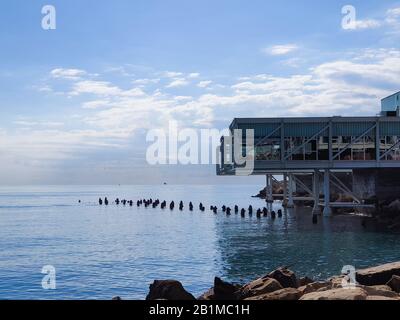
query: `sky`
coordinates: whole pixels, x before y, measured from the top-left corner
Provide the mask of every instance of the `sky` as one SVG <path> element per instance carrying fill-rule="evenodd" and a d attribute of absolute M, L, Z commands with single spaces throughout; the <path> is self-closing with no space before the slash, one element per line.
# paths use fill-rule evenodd
<path fill-rule="evenodd" d="M 343 1 L 283 0 L 278 1 L 256 0 L 192 0 L 121 0 L 109 1 L 75 0 L 3 0 L 0 18 L 0 184 L 155 184 L 262 183 L 264 178 L 216 178 L 214 165 L 151 165 L 145 160 L 149 142 L 145 140 L 150 129 L 166 129 L 173 120 L 181 128 L 225 130 L 235 117 L 276 117 L 376 115 L 380 109 L 380 99 L 400 89 L 400 1 L 382 0 Z M 56 10 L 56 30 L 42 29 L 42 7 L 51 4 Z M 351 4 L 356 10 L 356 19 L 351 29 L 344 28 L 342 7 Z"/>

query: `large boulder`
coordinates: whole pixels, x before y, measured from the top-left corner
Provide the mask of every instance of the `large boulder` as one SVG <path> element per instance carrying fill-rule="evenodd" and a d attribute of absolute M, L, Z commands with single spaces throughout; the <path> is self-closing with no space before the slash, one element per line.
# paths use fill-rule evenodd
<path fill-rule="evenodd" d="M 237 293 L 238 299 L 245 299 L 250 297 L 259 296 L 264 294 L 269 293 L 283 289 L 283 288 L 280 283 L 276 280 L 267 276 L 266 277 L 260 278 L 245 285 L 243 287 L 239 289 Z"/>
<path fill-rule="evenodd" d="M 397 293 L 400 293 L 400 277 L 396 275 L 395 275 L 388 281 L 387 286 L 388 286 L 394 291 Z"/>
<path fill-rule="evenodd" d="M 268 277 L 272 278 L 276 280 L 280 283 L 283 288 L 298 288 L 298 282 L 296 276 L 294 272 L 286 268 L 280 268 L 268 274 Z"/>
<path fill-rule="evenodd" d="M 359 284 L 368 286 L 381 285 L 385 285 L 391 280 L 394 275 L 400 276 L 400 262 L 394 262 L 396 263 L 391 263 L 375 267 L 365 269 L 357 271 L 356 275 L 356 279 Z"/>
<path fill-rule="evenodd" d="M 371 288 L 376 289 L 378 290 L 381 290 L 392 291 L 391 287 L 390 287 L 387 285 L 377 285 L 375 286 L 371 286 L 367 288 Z"/>
<path fill-rule="evenodd" d="M 210 289 L 197 298 L 197 300 L 209 301 L 210 300 L 215 300 L 214 297 L 215 297 L 214 294 L 214 288 L 210 288 Z"/>
<path fill-rule="evenodd" d="M 216 300 L 220 301 L 227 300 L 235 300 L 237 299 L 237 295 L 236 293 L 240 287 L 224 281 L 217 277 L 215 277 L 214 282 L 214 287 L 210 289 L 198 298 L 198 300 Z"/>
<path fill-rule="evenodd" d="M 273 301 L 277 300 L 281 301 L 288 301 L 299 300 L 302 295 L 302 294 L 298 289 L 292 288 L 284 288 L 284 289 L 261 295 L 245 299 L 246 300 L 260 300 Z"/>
<path fill-rule="evenodd" d="M 341 288 L 344 280 L 345 280 L 346 284 L 348 281 L 344 275 L 339 275 L 341 276 L 335 276 L 328 279 L 332 286 L 332 288 Z"/>
<path fill-rule="evenodd" d="M 378 296 L 392 298 L 398 298 L 400 297 L 399 294 L 391 290 L 390 287 L 384 286 L 369 286 L 371 287 L 365 286 L 357 286 L 360 288 L 364 290 L 368 295 L 369 296 Z"/>
<path fill-rule="evenodd" d="M 309 284 L 314 283 L 314 280 L 310 279 L 312 278 L 307 277 L 303 277 L 299 279 L 298 280 L 298 287 L 307 286 Z"/>
<path fill-rule="evenodd" d="M 314 292 L 319 291 L 329 290 L 332 289 L 332 283 L 330 282 L 315 282 L 304 286 L 298 288 L 298 289 L 303 295 L 306 294 Z"/>
<path fill-rule="evenodd" d="M 366 300 L 368 294 L 364 290 L 360 288 L 351 289 L 347 289 L 341 288 L 343 289 L 334 289 L 317 292 L 310 293 L 302 296 L 299 300 Z"/>
<path fill-rule="evenodd" d="M 400 299 L 393 298 L 382 296 L 368 296 L 366 300 L 379 301 L 395 301 Z"/>
<path fill-rule="evenodd" d="M 214 295 L 216 300 L 232 300 L 236 299 L 236 294 L 235 296 L 236 291 L 240 288 L 230 283 L 224 281 L 217 277 L 215 277 L 214 282 Z"/>
<path fill-rule="evenodd" d="M 149 287 L 150 291 L 145 300 L 158 300 L 160 299 L 177 301 L 188 300 L 196 300 L 194 296 L 185 290 L 182 285 L 179 281 L 171 280 L 155 280 Z"/>

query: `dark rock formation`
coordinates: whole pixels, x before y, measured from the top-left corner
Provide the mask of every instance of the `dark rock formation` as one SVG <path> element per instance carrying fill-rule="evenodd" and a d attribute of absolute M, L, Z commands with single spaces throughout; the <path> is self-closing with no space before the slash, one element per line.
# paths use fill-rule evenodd
<path fill-rule="evenodd" d="M 396 275 L 395 274 L 387 284 L 394 292 L 399 293 L 400 293 L 400 277 Z"/>
<path fill-rule="evenodd" d="M 286 268 L 280 268 L 268 274 L 268 277 L 272 278 L 276 280 L 280 283 L 283 288 L 298 288 L 298 282 L 295 273 L 290 270 Z"/>
<path fill-rule="evenodd" d="M 146 300 L 156 300 L 161 299 L 177 301 L 188 300 L 195 300 L 195 297 L 184 289 L 182 285 L 179 281 L 171 280 L 156 280 L 149 286 L 150 290 L 148 296 L 147 294 Z"/>
<path fill-rule="evenodd" d="M 307 277 L 303 277 L 298 279 L 298 287 L 305 286 L 309 284 L 314 283 L 314 280 L 310 279 L 312 278 Z"/>
<path fill-rule="evenodd" d="M 397 263 L 392 263 L 379 266 L 365 269 L 357 271 L 356 275 L 356 279 L 359 284 L 368 286 L 381 285 L 388 283 L 392 278 L 394 276 L 400 276 L 400 262 L 395 262 Z"/>
<path fill-rule="evenodd" d="M 235 300 L 238 298 L 237 297 L 236 293 L 239 288 L 239 286 L 234 285 L 230 283 L 224 281 L 217 277 L 215 277 L 214 282 L 214 287 L 210 289 L 205 293 L 198 298 L 200 300 L 215 300 L 222 301 L 231 300 Z"/>
<path fill-rule="evenodd" d="M 234 285 L 224 281 L 217 277 L 215 277 L 214 282 L 214 295 L 216 300 L 235 300 L 236 298 L 235 292 L 238 290 L 238 287 Z"/>

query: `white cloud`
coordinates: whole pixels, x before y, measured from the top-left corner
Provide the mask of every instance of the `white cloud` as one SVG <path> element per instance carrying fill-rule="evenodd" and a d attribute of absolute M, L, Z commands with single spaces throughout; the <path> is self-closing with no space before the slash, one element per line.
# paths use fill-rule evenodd
<path fill-rule="evenodd" d="M 56 68 L 58 69 L 53 69 L 50 73 L 53 78 L 58 78 L 62 79 L 75 80 L 79 79 L 84 76 L 87 75 L 87 72 L 83 70 L 77 69 L 72 69 Z"/>
<path fill-rule="evenodd" d="M 110 100 L 93 100 L 95 101 L 90 101 L 83 103 L 82 108 L 85 109 L 96 109 L 107 106 L 110 104 Z"/>
<path fill-rule="evenodd" d="M 44 85 L 42 86 L 36 87 L 39 92 L 51 92 L 54 90 L 48 85 Z"/>
<path fill-rule="evenodd" d="M 186 86 L 189 84 L 189 83 L 190 82 L 183 78 L 179 78 L 175 79 L 166 86 L 166 88 L 174 88 Z"/>
<path fill-rule="evenodd" d="M 171 94 L 161 86 L 152 92 L 146 92 L 137 87 L 125 89 L 117 85 L 112 81 L 78 81 L 71 84 L 72 90 L 66 90 L 65 94 L 73 92 L 81 101 L 81 107 L 88 109 L 74 117 L 68 117 L 68 126 L 55 123 L 51 124 L 51 118 L 39 121 L 22 118 L 17 119 L 13 130 L 0 130 L 0 152 L 2 156 L 2 163 L 15 163 L 24 159 L 24 166 L 48 165 L 85 156 L 88 152 L 126 147 L 140 131 L 155 128 L 162 128 L 167 125 L 169 120 L 177 120 L 180 126 L 213 127 L 217 121 L 228 125 L 234 117 L 316 116 L 349 115 L 375 115 L 379 110 L 379 99 L 400 88 L 400 50 L 382 48 L 378 50 L 364 50 L 353 53 L 340 60 L 327 61 L 301 73 L 297 73 L 287 76 L 268 74 L 245 75 L 231 85 L 224 84 L 223 90 L 217 90 L 221 84 L 213 85 L 213 94 L 208 93 L 207 86 L 198 88 L 198 81 L 189 84 L 196 88 L 195 92 L 201 91 L 200 95 L 186 96 L 181 94 Z M 81 128 L 76 131 L 69 128 Z M 64 95 L 57 98 L 65 99 Z"/>
<path fill-rule="evenodd" d="M 193 100 L 193 97 L 189 96 L 175 96 L 174 99 L 176 101 L 184 101 Z"/>
<path fill-rule="evenodd" d="M 161 79 L 159 78 L 154 78 L 152 79 L 146 78 L 142 79 L 137 79 L 132 82 L 137 85 L 141 85 L 143 86 L 151 84 L 155 84 L 159 83 Z"/>
<path fill-rule="evenodd" d="M 188 76 L 188 78 L 192 79 L 197 78 L 200 76 L 200 73 L 190 73 Z"/>
<path fill-rule="evenodd" d="M 162 75 L 167 78 L 173 78 L 180 77 L 184 74 L 180 72 L 175 72 L 167 71 L 162 74 Z"/>
<path fill-rule="evenodd" d="M 381 27 L 381 25 L 382 25 L 380 21 L 373 19 L 368 19 L 366 20 L 356 20 L 352 27 L 350 30 L 358 30 L 375 29 Z"/>
<path fill-rule="evenodd" d="M 86 81 L 81 81 L 74 84 L 73 89 L 74 90 L 70 93 L 73 95 L 77 95 L 87 93 L 87 94 L 104 95 L 117 95 L 121 94 L 122 90 L 115 86 L 114 86 L 109 82 L 104 81 L 100 81 L 84 80 Z"/>
<path fill-rule="evenodd" d="M 358 19 L 350 25 L 348 29 L 349 31 L 353 30 L 362 30 L 375 29 L 385 27 L 388 29 L 395 29 L 395 32 L 400 26 L 400 7 L 396 7 L 390 9 L 386 11 L 385 15 L 380 16 L 378 19 Z"/>
<path fill-rule="evenodd" d="M 387 11 L 387 22 L 392 23 L 392 22 L 396 22 L 399 20 L 397 20 L 400 16 L 400 7 L 396 8 L 392 8 Z"/>
<path fill-rule="evenodd" d="M 141 96 L 145 94 L 141 89 L 136 87 L 128 90 L 124 90 L 106 81 L 98 81 L 86 80 L 84 81 L 80 81 L 74 84 L 73 89 L 70 93 L 70 95 L 90 94 L 102 96 Z"/>
<path fill-rule="evenodd" d="M 201 88 L 205 88 L 212 84 L 212 81 L 201 81 L 196 85 Z"/>
<path fill-rule="evenodd" d="M 394 8 L 390 9 L 387 11 L 386 20 L 385 20 L 387 24 L 391 27 L 396 34 L 397 36 L 400 29 L 400 7 L 396 7 L 398 8 Z"/>
<path fill-rule="evenodd" d="M 298 46 L 294 44 L 286 44 L 284 45 L 277 45 L 273 46 L 263 49 L 263 52 L 269 55 L 278 56 L 282 55 L 286 55 L 294 51 L 298 50 Z"/>

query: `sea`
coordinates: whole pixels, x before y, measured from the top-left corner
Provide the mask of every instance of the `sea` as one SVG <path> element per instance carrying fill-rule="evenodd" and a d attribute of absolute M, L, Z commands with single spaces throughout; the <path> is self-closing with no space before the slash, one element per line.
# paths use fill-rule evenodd
<path fill-rule="evenodd" d="M 179 280 L 188 291 L 197 296 L 208 290 L 212 285 L 215 276 L 234 283 L 244 283 L 263 275 L 281 266 L 287 266 L 301 276 L 306 276 L 319 280 L 340 274 L 344 266 L 350 265 L 356 268 L 362 268 L 400 260 L 400 235 L 362 226 L 360 217 L 348 215 L 320 217 L 317 225 L 312 224 L 311 208 L 284 209 L 282 218 L 274 220 L 270 217 L 258 219 L 255 214 L 243 218 L 239 215 L 226 216 L 220 208 L 216 215 L 209 210 L 210 205 L 248 208 L 250 204 L 256 209 L 266 206 L 264 200 L 252 197 L 262 188 L 257 185 L 184 185 L 128 186 L 36 186 L 0 187 L 0 299 L 35 300 L 49 299 L 70 300 L 108 300 L 115 296 L 125 299 L 145 299 L 149 286 L 154 280 L 171 279 Z M 148 198 L 179 202 L 184 201 L 184 210 L 136 207 L 136 200 Z M 114 204 L 115 198 L 135 201 L 133 207 Z M 53 287 L 46 286 L 49 270 L 53 270 L 52 279 Z M 110 204 L 100 206 L 98 202 L 99 197 L 109 199 Z M 275 202 L 274 210 L 282 209 L 281 202 Z M 206 207 L 205 213 L 198 209 L 200 202 Z M 189 211 L 188 205 L 190 201 L 194 204 L 194 211 Z"/>

